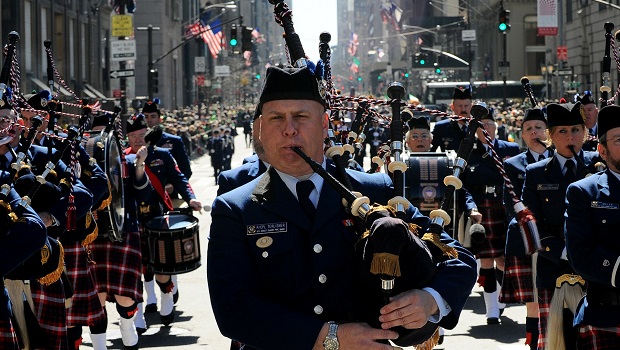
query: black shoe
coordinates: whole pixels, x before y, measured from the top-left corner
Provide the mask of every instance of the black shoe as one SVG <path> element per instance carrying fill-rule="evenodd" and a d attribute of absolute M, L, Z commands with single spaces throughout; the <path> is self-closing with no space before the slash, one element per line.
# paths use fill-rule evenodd
<path fill-rule="evenodd" d="M 140 335 L 144 334 L 147 330 L 147 328 L 136 327 L 136 332 L 137 330 L 138 335 Z"/>
<path fill-rule="evenodd" d="M 139 343 L 134 344 L 136 345 L 130 346 L 123 345 L 123 349 L 126 350 L 138 350 L 139 348 Z"/>
<path fill-rule="evenodd" d="M 174 308 L 173 311 L 168 315 L 161 315 L 161 323 L 165 326 L 167 327 L 168 326 L 174 321 Z"/>
<path fill-rule="evenodd" d="M 443 343 L 444 339 L 444 335 L 440 335 L 438 341 L 438 343 L 436 344 L 441 345 Z"/>
<path fill-rule="evenodd" d="M 151 304 L 147 304 L 145 308 L 144 313 L 156 313 L 158 311 L 157 304 L 155 303 Z"/>
<path fill-rule="evenodd" d="M 489 325 L 493 325 L 501 323 L 499 322 L 499 318 L 495 317 L 489 317 L 491 318 L 487 318 L 487 324 Z"/>
<path fill-rule="evenodd" d="M 176 304 L 179 298 L 179 293 L 178 288 L 177 290 L 173 295 L 173 302 L 176 306 Z M 503 309 L 502 310 L 503 312 Z"/>
<path fill-rule="evenodd" d="M 504 312 L 505 308 L 501 308 L 500 310 L 499 308 L 499 315 L 502 316 Z"/>

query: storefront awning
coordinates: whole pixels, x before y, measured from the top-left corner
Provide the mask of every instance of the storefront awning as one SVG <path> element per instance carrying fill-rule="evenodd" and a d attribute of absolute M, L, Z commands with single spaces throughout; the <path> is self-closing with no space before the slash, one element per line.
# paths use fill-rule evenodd
<path fill-rule="evenodd" d="M 106 95 L 96 89 L 91 85 L 87 83 L 84 83 L 85 91 L 87 88 L 91 92 L 96 95 L 96 98 L 105 99 L 109 99 Z"/>
<path fill-rule="evenodd" d="M 40 80 L 34 77 L 30 77 L 31 81 L 41 89 L 45 90 L 49 90 L 49 86 Z M 55 85 L 55 89 L 56 88 L 65 96 L 69 97 L 73 97 L 73 96 L 69 91 L 58 85 Z"/>

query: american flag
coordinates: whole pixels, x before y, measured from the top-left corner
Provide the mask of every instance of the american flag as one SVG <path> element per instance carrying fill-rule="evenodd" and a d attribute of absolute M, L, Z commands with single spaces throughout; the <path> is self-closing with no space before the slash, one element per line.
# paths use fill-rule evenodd
<path fill-rule="evenodd" d="M 199 20 L 201 36 L 204 41 L 208 46 L 211 54 L 216 59 L 223 46 L 223 33 L 221 29 L 221 21 L 218 19 L 213 20 L 211 23 L 208 23 L 210 16 L 210 12 L 206 12 L 201 15 Z"/>
<path fill-rule="evenodd" d="M 359 46 L 358 36 L 356 33 L 352 32 L 351 36 L 347 50 L 348 52 L 351 56 L 355 56 L 357 48 L 358 44 Z"/>

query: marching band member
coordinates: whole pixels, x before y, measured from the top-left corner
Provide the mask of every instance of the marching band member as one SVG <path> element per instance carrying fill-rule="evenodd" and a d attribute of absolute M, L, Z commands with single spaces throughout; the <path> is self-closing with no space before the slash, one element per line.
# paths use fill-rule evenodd
<path fill-rule="evenodd" d="M 97 285 L 100 302 L 105 307 L 105 301 L 116 302 L 116 308 L 121 318 L 119 324 L 124 349 L 133 350 L 138 348 L 138 332 L 134 323 L 138 309 L 138 304 L 142 302 L 142 285 L 141 281 L 142 267 L 140 228 L 138 217 L 138 203 L 148 200 L 153 190 L 148 177 L 145 173 L 145 161 L 147 154 L 147 148 L 143 146 L 126 156 L 128 178 L 123 180 L 125 217 L 123 228 L 123 241 L 115 242 L 101 238 L 92 243 L 92 253 Z M 107 322 L 93 325 L 90 330 L 94 350 L 106 349 L 106 340 Z M 94 124 L 107 125 L 107 116 L 96 117 Z M 142 119 L 145 129 L 147 123 Z M 102 117 L 103 121 L 97 120 Z"/>
<path fill-rule="evenodd" d="M 442 151 L 451 150 L 457 150 L 460 144 L 467 132 L 467 125 L 465 121 L 455 121 L 451 119 L 445 119 L 436 123 L 433 129 L 433 141 L 431 151 L 436 151 L 440 146 Z M 454 115 L 469 118 L 472 106 L 472 98 L 470 89 L 455 88 L 453 95 L 453 100 L 450 107 L 454 114 Z"/>
<path fill-rule="evenodd" d="M 566 257 L 563 229 L 565 224 L 564 213 L 566 209 L 566 190 L 569 184 L 584 177 L 584 173 L 593 167 L 593 160 L 598 155 L 594 152 L 582 151 L 581 147 L 586 137 L 586 131 L 580 102 L 573 106 L 562 104 L 548 104 L 547 110 L 548 135 L 556 150 L 554 156 L 527 166 L 522 196 L 523 204 L 531 210 L 535 218 L 543 249 L 538 255 L 536 266 L 536 285 L 538 292 L 539 318 L 539 330 L 538 349 L 544 349 L 548 344 L 548 330 L 547 326 L 551 301 L 555 290 L 557 279 L 562 276 L 574 273 Z M 565 331 L 566 345 L 572 347 L 575 341 L 573 331 Z M 579 159 L 577 160 L 570 148 L 573 147 Z M 564 325 L 570 326 L 571 322 L 565 320 Z"/>
<path fill-rule="evenodd" d="M 476 242 L 472 242 L 472 251 L 480 261 L 479 283 L 484 289 L 487 324 L 498 324 L 500 315 L 503 308 L 499 303 L 497 285 L 502 282 L 504 267 L 504 256 L 506 228 L 506 213 L 502 199 L 502 195 L 504 180 L 500 173 L 497 169 L 482 130 L 478 129 L 477 134 L 478 140 L 470 156 L 463 178 L 463 186 L 465 194 L 460 201 L 460 205 L 469 215 L 473 224 L 478 223 L 482 225 L 486 231 L 486 236 Z M 486 116 L 482 117 L 481 123 L 489 135 L 494 149 L 501 161 L 519 154 L 519 146 L 515 143 L 496 139 L 496 124 L 491 110 Z M 468 199 L 470 194 L 473 201 Z"/>
<path fill-rule="evenodd" d="M 597 122 L 599 110 L 596 104 L 596 102 L 591 93 L 591 91 L 585 91 L 583 96 L 577 96 L 577 101 L 581 102 L 584 111 L 585 117 L 585 126 L 588 131 L 588 138 L 584 144 L 582 149 L 585 151 L 597 151 L 597 147 L 598 143 L 596 139 L 598 126 Z"/>
<path fill-rule="evenodd" d="M 414 289 L 393 298 L 381 311 L 378 321 L 382 323 L 382 329 L 374 329 L 366 324 L 348 321 L 360 293 L 353 290 L 355 270 L 353 251 L 357 237 L 353 227 L 343 224 L 348 217 L 341 203 L 341 197 L 290 148 L 296 145 L 335 175 L 334 163 L 324 160 L 323 141 L 327 134 L 328 116 L 325 112 L 325 102 L 319 93 L 317 81 L 308 68 L 280 68 L 272 66 L 267 70 L 265 83 L 260 96 L 258 119 L 259 135 L 271 166 L 267 172 L 251 182 L 217 197 L 213 206 L 207 260 L 207 276 L 214 315 L 222 334 L 245 344 L 245 349 L 288 349 L 292 348 L 323 349 L 325 339 L 331 344 L 329 349 L 387 349 L 392 347 L 378 342 L 395 338 L 398 334 L 388 328 L 401 325 L 409 329 L 422 327 L 429 320 L 449 328 L 454 327 L 475 279 L 475 262 L 469 253 L 444 233 L 441 240 L 458 250 L 458 258 L 441 263 L 431 284 L 422 290 Z M 347 171 L 354 188 L 379 203 L 387 201 L 392 183 L 386 175 Z M 408 219 L 426 230 L 430 221 L 412 206 L 407 213 Z M 230 284 L 230 276 L 235 276 L 235 282 Z M 309 206 L 315 207 L 315 215 Z"/>
<path fill-rule="evenodd" d="M 402 112 L 410 114 L 410 118 L 408 122 L 409 131 L 407 132 L 405 140 L 409 150 L 412 152 L 430 152 L 433 139 L 432 133 L 430 131 L 430 125 L 428 120 L 424 117 L 415 117 L 411 111 L 407 110 Z"/>
<path fill-rule="evenodd" d="M 202 209 L 202 205 L 196 198 L 187 179 L 179 169 L 174 159 L 167 149 L 154 147 L 148 147 L 145 162 L 145 169 L 155 190 L 148 200 L 141 201 L 139 206 L 141 223 L 144 224 L 151 219 L 174 209 L 169 195 L 164 188 L 164 184 L 171 183 L 185 201 L 193 210 L 198 211 Z M 166 327 L 174 320 L 173 284 L 170 275 L 160 275 L 156 274 L 155 279 L 161 291 L 161 306 L 160 313 L 162 322 Z M 126 154 L 132 154 L 146 145 L 145 137 L 147 126 L 144 115 L 140 114 L 128 120 L 127 125 L 127 134 L 129 146 L 126 150 Z"/>
<path fill-rule="evenodd" d="M 509 223 L 506 237 L 505 264 L 504 276 L 500 292 L 499 301 L 506 304 L 511 303 L 526 304 L 526 344 L 533 350 L 537 349 L 538 341 L 538 306 L 534 288 L 532 256 L 526 255 L 519 226 L 516 219 L 512 203 L 512 197 L 505 186 L 504 189 L 504 202 L 508 215 L 512 218 Z M 542 109 L 526 109 L 523 125 L 523 140 L 527 146 L 527 150 L 504 161 L 504 170 L 514 186 L 513 190 L 520 199 L 525 178 L 525 170 L 528 165 L 545 159 L 553 155 L 553 151 L 537 140 L 544 142 L 548 139 L 546 134 L 547 122 Z"/>
<path fill-rule="evenodd" d="M 620 305 L 619 276 L 617 272 L 619 257 L 618 249 L 620 241 L 616 231 L 620 220 L 619 210 L 620 180 L 620 106 L 611 105 L 601 109 L 598 115 L 598 136 L 599 140 L 598 151 L 607 164 L 608 169 L 569 185 L 566 197 L 566 208 L 564 230 L 568 260 L 577 273 L 583 277 L 587 283 L 587 292 L 585 297 L 580 301 L 575 314 L 574 325 L 578 328 L 577 349 L 620 349 L 620 320 L 618 311 Z"/>

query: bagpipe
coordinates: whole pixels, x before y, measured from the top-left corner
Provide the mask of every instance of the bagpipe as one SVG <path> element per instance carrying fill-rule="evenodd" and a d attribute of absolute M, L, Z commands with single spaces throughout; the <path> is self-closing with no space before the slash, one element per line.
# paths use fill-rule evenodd
<path fill-rule="evenodd" d="M 437 264 L 445 259 L 458 257 L 458 252 L 441 241 L 443 226 L 451 220 L 448 214 L 435 213 L 431 218 L 430 230 L 423 232 L 419 226 L 405 222 L 413 207 L 405 197 L 405 173 L 408 168 L 402 158 L 404 150 L 404 122 L 400 116 L 406 89 L 399 83 L 390 83 L 387 93 L 389 100 L 381 100 L 340 96 L 330 83 L 329 52 L 327 43 L 329 38 L 328 33 L 321 33 L 320 40 L 321 61 L 315 65 L 307 60 L 291 19 L 291 12 L 284 0 L 269 0 L 273 6 L 276 20 L 284 29 L 290 64 L 298 68 L 311 67 L 319 83 L 319 90 L 324 94 L 328 111 L 342 111 L 355 112 L 356 117 L 349 132 L 343 134 L 339 141 L 328 131 L 326 154 L 341 169 L 336 172 L 338 178 L 333 176 L 298 148 L 291 148 L 318 174 L 341 195 L 346 211 L 353 216 L 360 237 L 353 249 L 360 262 L 357 281 L 365 303 L 356 307 L 355 319 L 379 328 L 379 309 L 388 302 L 390 297 L 409 290 L 425 288 L 434 277 Z M 392 159 L 387 166 L 393 181 L 395 196 L 385 205 L 370 203 L 370 199 L 352 189 L 345 167 L 352 162 L 343 157 L 357 153 L 358 142 L 363 142 L 365 126 L 371 120 L 389 121 L 386 117 L 379 115 L 370 105 L 390 106 L 392 114 L 390 124 L 391 142 L 387 149 Z M 415 346 L 419 349 L 430 349 L 436 345 L 439 337 L 437 324 L 428 322 L 419 329 L 394 328 L 399 334 L 399 338 L 393 342 L 400 346 Z M 468 155 L 465 149 L 471 151 L 476 131 L 472 130 L 468 147 L 464 146 L 459 164 L 463 166 L 455 170 L 456 178 L 465 166 Z M 353 146 L 347 150 L 337 143 L 343 142 Z M 412 110 L 430 111 L 416 106 L 407 106 Z M 350 102 L 357 103 L 357 107 L 346 106 Z M 447 186 L 454 186 L 456 181 L 451 181 Z M 442 112 L 433 111 L 440 115 L 448 115 Z M 376 163 L 373 168 L 382 168 Z M 479 107 L 486 113 L 486 108 Z"/>

